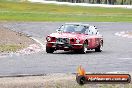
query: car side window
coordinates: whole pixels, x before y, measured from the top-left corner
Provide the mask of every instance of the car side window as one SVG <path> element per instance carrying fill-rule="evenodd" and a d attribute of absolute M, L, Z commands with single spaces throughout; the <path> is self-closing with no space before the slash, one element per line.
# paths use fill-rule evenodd
<path fill-rule="evenodd" d="M 86 27 L 85 31 L 86 32 L 84 33 L 89 35 L 89 27 Z"/>
<path fill-rule="evenodd" d="M 87 29 L 86 26 L 82 26 L 82 28 L 81 33 L 85 33 L 86 29 Z"/>
<path fill-rule="evenodd" d="M 94 26 L 89 26 L 88 33 L 88 35 L 98 35 L 99 34 L 98 29 Z"/>

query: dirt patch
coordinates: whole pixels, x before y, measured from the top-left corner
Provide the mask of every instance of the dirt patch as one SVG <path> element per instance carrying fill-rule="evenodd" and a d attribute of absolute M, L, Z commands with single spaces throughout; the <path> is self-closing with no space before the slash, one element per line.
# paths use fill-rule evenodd
<path fill-rule="evenodd" d="M 129 33 L 125 33 L 127 34 L 131 36 L 132 36 L 132 32 L 127 32 Z"/>
<path fill-rule="evenodd" d="M 19 50 L 23 48 L 27 47 L 31 44 L 35 43 L 35 41 L 23 34 L 15 32 L 4 27 L 0 26 L 0 53 L 3 52 L 9 52 L 13 51 L 13 52 L 17 50 Z"/>

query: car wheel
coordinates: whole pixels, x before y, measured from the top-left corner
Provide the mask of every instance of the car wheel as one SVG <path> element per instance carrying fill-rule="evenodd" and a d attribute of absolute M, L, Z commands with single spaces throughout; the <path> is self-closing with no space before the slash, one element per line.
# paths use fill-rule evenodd
<path fill-rule="evenodd" d="M 76 80 L 78 84 L 83 85 L 86 83 L 86 78 L 83 76 L 80 76 L 76 77 Z"/>
<path fill-rule="evenodd" d="M 54 49 L 46 46 L 46 52 L 49 53 L 53 53 L 54 51 Z"/>
<path fill-rule="evenodd" d="M 86 42 L 83 44 L 83 46 L 81 50 L 80 50 L 82 54 L 85 54 L 87 51 L 87 46 L 88 46 Z"/>
<path fill-rule="evenodd" d="M 102 47 L 103 47 L 101 43 L 96 49 L 95 47 L 95 52 L 101 52 L 102 51 Z"/>

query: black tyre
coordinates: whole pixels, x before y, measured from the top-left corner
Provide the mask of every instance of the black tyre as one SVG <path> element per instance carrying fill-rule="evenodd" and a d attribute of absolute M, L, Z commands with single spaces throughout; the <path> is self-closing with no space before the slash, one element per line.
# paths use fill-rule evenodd
<path fill-rule="evenodd" d="M 131 83 L 131 76 L 129 75 L 128 83 Z"/>
<path fill-rule="evenodd" d="M 102 50 L 103 44 L 102 43 L 97 47 L 95 48 L 95 52 L 101 52 Z"/>
<path fill-rule="evenodd" d="M 86 78 L 83 76 L 77 76 L 76 79 L 77 83 L 81 85 L 84 85 L 86 82 Z"/>
<path fill-rule="evenodd" d="M 46 52 L 49 53 L 53 53 L 54 51 L 54 49 L 46 46 Z"/>
<path fill-rule="evenodd" d="M 87 48 L 88 44 L 85 42 L 83 45 L 82 50 L 81 48 L 80 53 L 84 54 L 87 53 Z"/>

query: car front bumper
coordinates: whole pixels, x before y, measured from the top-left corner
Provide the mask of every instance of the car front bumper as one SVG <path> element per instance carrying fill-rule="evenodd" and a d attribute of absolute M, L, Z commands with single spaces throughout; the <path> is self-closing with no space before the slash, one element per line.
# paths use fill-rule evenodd
<path fill-rule="evenodd" d="M 83 45 L 84 44 L 72 44 L 66 43 L 66 44 L 59 42 L 60 43 L 56 42 L 46 42 L 46 46 L 49 47 L 53 48 L 57 50 L 72 50 L 81 49 Z"/>

